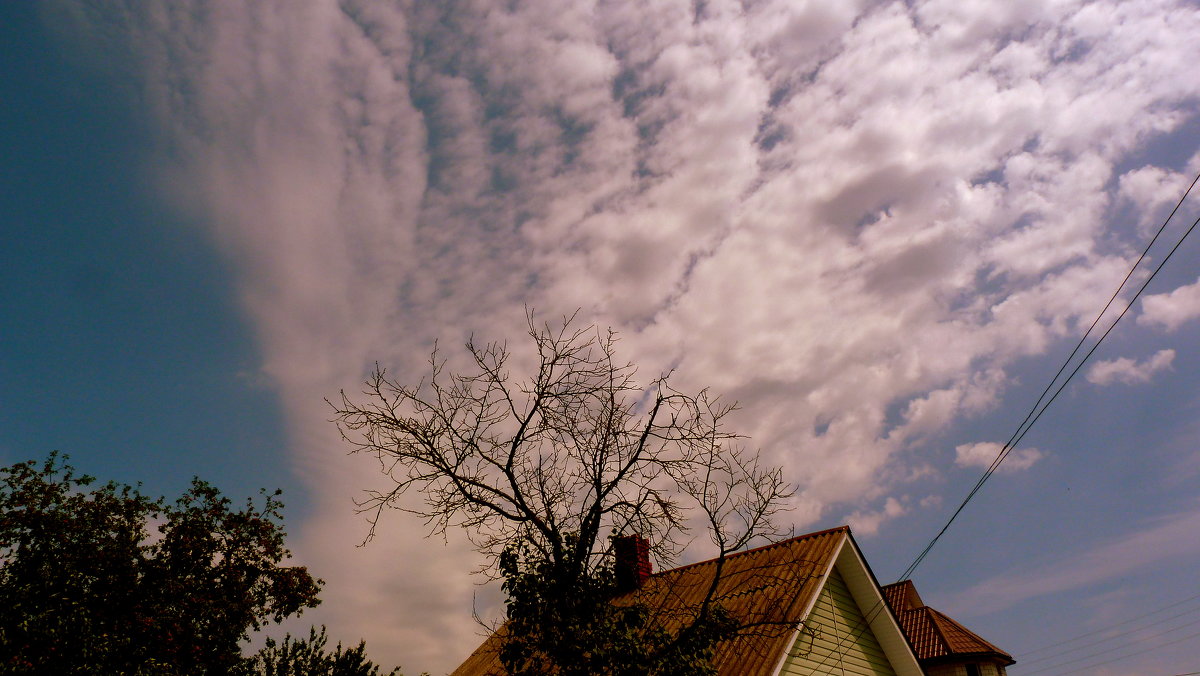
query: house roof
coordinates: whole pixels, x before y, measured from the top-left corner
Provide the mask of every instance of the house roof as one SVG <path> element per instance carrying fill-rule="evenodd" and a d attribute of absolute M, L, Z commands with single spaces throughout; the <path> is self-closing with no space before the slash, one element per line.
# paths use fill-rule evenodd
<path fill-rule="evenodd" d="M 992 659 L 1002 662 L 1007 666 L 1016 663 L 1010 655 L 979 636 L 948 616 L 924 604 L 911 581 L 907 580 L 884 586 L 882 590 L 885 598 L 897 617 L 918 658 L 923 663 L 930 661 L 938 662 L 972 658 Z"/>
<path fill-rule="evenodd" d="M 760 629 L 721 643 L 714 652 L 713 663 L 719 674 L 767 675 L 773 673 L 781 655 L 787 652 L 793 639 L 792 627 L 799 623 L 823 585 L 824 578 L 848 533 L 848 528 L 842 527 L 806 535 L 763 547 L 729 555 L 722 564 L 715 559 L 667 571 L 651 577 L 638 593 L 639 600 L 652 609 L 686 609 L 699 607 L 720 567 L 719 582 L 714 598 L 745 625 L 760 625 Z M 676 626 L 687 617 L 677 615 Z"/>
<path fill-rule="evenodd" d="M 795 639 L 795 631 L 813 605 L 829 573 L 852 539 L 847 526 L 804 535 L 781 542 L 653 574 L 637 591 L 613 601 L 618 604 L 626 600 L 644 603 L 660 625 L 672 630 L 689 620 L 705 598 L 714 579 L 719 581 L 713 597 L 750 630 L 717 645 L 712 661 L 720 676 L 769 676 L 775 673 Z M 451 676 L 481 676 L 502 672 L 497 655 L 499 636 L 490 636 Z M 874 589 L 879 589 L 864 562 L 862 573 Z M 851 544 L 854 560 L 862 562 L 856 546 Z M 903 646 L 904 638 L 896 627 L 896 638 Z"/>

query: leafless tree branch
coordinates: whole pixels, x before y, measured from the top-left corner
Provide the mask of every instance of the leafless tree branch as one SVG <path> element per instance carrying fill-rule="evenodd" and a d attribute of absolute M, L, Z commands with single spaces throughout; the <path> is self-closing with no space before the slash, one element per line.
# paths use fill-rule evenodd
<path fill-rule="evenodd" d="M 557 324 L 539 323 L 528 313 L 528 334 L 538 355 L 537 371 L 522 381 L 510 373 L 507 344 L 466 342 L 473 368 L 463 373 L 449 373 L 436 346 L 431 353 L 426 377 L 411 387 L 391 379 L 378 364 L 359 395 L 342 394 L 332 405 L 339 430 L 355 451 L 373 456 L 393 485 L 386 490 L 368 491 L 358 504 L 371 523 L 370 540 L 385 508 L 403 509 L 422 517 L 433 535 L 462 528 L 481 552 L 495 560 L 512 542 L 525 542 L 555 562 L 580 561 L 586 567 L 597 566 L 607 548 L 606 532 L 633 530 L 650 539 L 659 564 L 672 562 L 693 527 L 702 524 L 722 558 L 760 538 L 770 539 L 784 533 L 774 520 L 792 490 L 779 469 L 763 466 L 757 453 L 746 450 L 725 423 L 737 406 L 701 391 L 693 395 L 672 388 L 669 372 L 641 388 L 635 380 L 636 367 L 615 357 L 616 334 L 590 326 L 577 328 L 574 315 Z M 715 579 L 707 599 L 715 602 L 718 585 Z M 413 490 L 420 499 L 406 497 Z"/>

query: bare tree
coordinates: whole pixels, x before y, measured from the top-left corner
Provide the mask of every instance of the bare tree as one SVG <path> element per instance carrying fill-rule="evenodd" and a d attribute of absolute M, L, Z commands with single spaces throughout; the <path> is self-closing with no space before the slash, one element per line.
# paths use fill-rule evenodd
<path fill-rule="evenodd" d="M 703 391 L 691 395 L 670 387 L 668 373 L 641 387 L 635 380 L 636 367 L 615 357 L 616 336 L 592 326 L 577 328 L 572 316 L 555 325 L 537 323 L 530 313 L 527 330 L 537 353 L 536 373 L 520 379 L 509 371 L 510 353 L 505 343 L 466 344 L 473 366 L 467 373 L 448 373 L 436 346 L 430 358 L 428 375 L 414 387 L 397 383 L 377 366 L 359 400 L 344 393 L 333 409 L 342 434 L 358 451 L 374 455 L 393 484 L 388 490 L 369 492 L 359 507 L 370 514 L 371 537 L 384 509 L 395 507 L 421 516 L 435 535 L 462 527 L 480 551 L 499 564 L 506 551 L 539 561 L 567 588 L 608 565 L 609 532 L 635 532 L 649 539 L 658 562 L 669 564 L 698 528 L 704 528 L 722 558 L 759 538 L 771 539 L 783 533 L 773 519 L 791 492 L 779 468 L 764 466 L 724 424 L 735 406 Z M 420 502 L 402 496 L 414 489 L 420 493 Z"/>

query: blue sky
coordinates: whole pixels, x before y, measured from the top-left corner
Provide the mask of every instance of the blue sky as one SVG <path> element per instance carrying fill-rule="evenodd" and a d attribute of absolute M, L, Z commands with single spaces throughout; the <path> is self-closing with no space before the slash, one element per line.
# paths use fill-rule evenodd
<path fill-rule="evenodd" d="M 292 494 L 302 491 L 289 469 L 278 406 L 269 385 L 256 375 L 261 360 L 251 329 L 237 309 L 228 267 L 195 224 L 163 207 L 144 181 L 147 133 L 131 101 L 109 87 L 112 81 L 88 76 L 62 56 L 29 4 L 11 4 L 4 7 L 3 129 L 3 202 L 5 245 L 2 279 L 5 341 L 0 355 L 4 392 L 2 453 L 7 460 L 42 456 L 51 448 L 70 453 L 79 467 L 100 476 L 143 482 L 156 493 L 180 493 L 192 475 L 220 478 L 227 491 L 248 495 L 261 486 L 285 486 Z M 229 469 L 244 463 L 257 467 L 252 477 Z"/>
<path fill-rule="evenodd" d="M 373 544 L 357 549 L 367 526 L 351 509 L 357 491 L 381 481 L 369 460 L 346 456 L 323 398 L 357 385 L 376 361 L 413 379 L 433 343 L 519 336 L 526 304 L 548 314 L 571 312 L 622 332 L 622 354 L 651 374 L 674 366 L 681 388 L 709 387 L 743 403 L 736 425 L 799 486 L 790 516 L 799 533 L 849 522 L 881 582 L 892 581 L 933 535 L 1031 404 L 1199 167 L 1198 7 L 1188 2 L 730 2 L 594 3 L 56 2 L 0 6 L 0 172 L 0 329 L 0 459 L 8 462 L 65 450 L 83 470 L 171 495 L 197 474 L 238 498 L 265 486 L 285 488 L 294 553 L 328 583 L 323 607 L 305 617 L 411 671 L 450 669 L 477 641 L 470 606 L 495 615 L 497 593 L 469 574 L 478 562 L 463 540 L 426 540 L 422 525 L 395 512 Z M 1200 548 L 1197 357 L 1200 243 L 1189 241 L 915 574 L 922 597 L 1017 656 L 1016 673 L 1176 674 L 1200 669 L 1196 601 L 1178 619 L 1135 633 L 1130 622 L 1096 646 L 1038 663 L 1022 654 L 1194 597 Z"/>

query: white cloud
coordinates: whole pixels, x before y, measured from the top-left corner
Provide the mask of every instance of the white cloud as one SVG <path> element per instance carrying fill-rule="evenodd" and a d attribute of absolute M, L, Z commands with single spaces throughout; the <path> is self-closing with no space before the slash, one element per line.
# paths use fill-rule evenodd
<path fill-rule="evenodd" d="M 1091 367 L 1086 376 L 1089 382 L 1100 385 L 1106 385 L 1116 382 L 1130 384 L 1148 382 L 1154 374 L 1171 367 L 1176 351 L 1164 348 L 1145 360 L 1138 362 L 1128 358 L 1120 358 L 1098 362 Z"/>
<path fill-rule="evenodd" d="M 1179 125 L 1200 91 L 1197 12 L 1184 2 L 860 3 L 689 1 L 579 3 L 462 1 L 446 3 L 314 2 L 205 3 L 174 0 L 61 14 L 78 18 L 73 38 L 121 35 L 130 54 L 165 150 L 153 173 L 205 224 L 236 268 L 238 287 L 285 407 L 297 465 L 318 498 L 296 553 L 330 581 L 322 610 L 334 636 L 365 637 L 378 657 L 437 672 L 472 648 L 470 553 L 461 543 L 426 543 L 420 524 L 392 514 L 386 538 L 349 551 L 364 527 L 348 501 L 376 477 L 370 463 L 344 457 L 321 398 L 356 385 L 376 359 L 402 378 L 415 377 L 435 337 L 451 348 L 467 335 L 517 338 L 526 303 L 550 315 L 583 306 L 585 317 L 623 331 L 622 352 L 648 376 L 674 366 L 680 387 L 709 387 L 744 404 L 738 426 L 800 485 L 794 522 L 799 530 L 845 508 L 865 529 L 904 508 L 893 496 L 933 458 L 923 442 L 996 404 L 1015 359 L 1040 354 L 1087 322 L 1128 267 L 1137 229 L 1105 218 L 1118 199 L 1154 202 L 1164 179 L 1143 166 L 1122 178 L 1130 153 Z M 1147 299 L 1141 321 L 1171 329 L 1179 323 Z M 1009 460 L 1014 468 L 1037 461 L 1027 448 Z M 1193 313 L 1181 294 L 1174 316 Z"/>
<path fill-rule="evenodd" d="M 1180 173 L 1153 166 L 1147 166 L 1127 172 L 1120 177 L 1118 194 L 1137 214 L 1137 223 L 1146 236 L 1155 231 L 1177 203 L 1182 190 L 1181 186 L 1187 185 L 1187 178 Z"/>
<path fill-rule="evenodd" d="M 978 442 L 956 446 L 955 465 L 962 467 L 974 467 L 987 468 L 991 466 L 1003 448 L 1001 444 L 993 442 Z M 1037 448 L 1011 449 L 996 471 L 1003 472 L 1013 472 L 1027 469 L 1044 457 L 1044 453 Z"/>
<path fill-rule="evenodd" d="M 1174 331 L 1186 322 L 1200 315 L 1200 278 L 1195 283 L 1179 287 L 1168 293 L 1142 297 L 1142 312 L 1138 319 L 1139 324 L 1162 327 L 1168 331 Z"/>
<path fill-rule="evenodd" d="M 974 415 L 991 407 L 996 401 L 998 392 L 1005 383 L 1004 373 L 996 368 L 990 371 L 975 373 L 970 381 L 956 383 L 953 387 L 935 390 L 909 402 L 904 413 L 904 423 L 892 430 L 889 437 L 910 440 L 922 439 L 944 429 L 959 417 Z"/>
<path fill-rule="evenodd" d="M 847 516 L 844 520 L 858 536 L 867 536 L 877 534 L 881 526 L 887 521 L 903 515 L 909 510 L 903 502 L 893 497 L 889 497 L 880 509 L 868 511 L 857 511 Z"/>
<path fill-rule="evenodd" d="M 919 501 L 919 506 L 926 509 L 940 507 L 943 501 L 941 495 L 927 495 Z"/>

